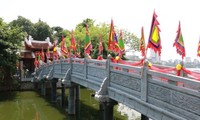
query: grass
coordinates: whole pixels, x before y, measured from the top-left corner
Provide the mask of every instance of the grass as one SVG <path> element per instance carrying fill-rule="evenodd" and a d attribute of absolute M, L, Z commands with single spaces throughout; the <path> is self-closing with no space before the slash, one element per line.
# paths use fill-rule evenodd
<path fill-rule="evenodd" d="M 35 120 L 36 113 L 38 114 L 39 118 L 39 120 L 102 120 L 102 114 L 99 110 L 99 104 L 95 99 L 91 97 L 92 91 L 81 87 L 80 106 L 79 116 L 68 116 L 66 112 L 62 108 L 55 105 L 50 102 L 50 97 L 42 98 L 38 93 L 33 91 L 15 92 L 0 92 L 0 120 Z M 114 116 L 115 120 L 125 120 L 128 118 L 125 116 L 121 116 L 120 113 L 116 111 L 116 107 L 115 106 Z M 66 90 L 66 96 L 68 96 L 68 90 Z M 59 91 L 58 89 L 58 93 L 59 95 Z"/>

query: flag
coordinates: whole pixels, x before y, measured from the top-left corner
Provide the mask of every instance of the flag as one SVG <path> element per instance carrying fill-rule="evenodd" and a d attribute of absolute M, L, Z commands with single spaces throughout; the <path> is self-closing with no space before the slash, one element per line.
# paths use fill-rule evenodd
<path fill-rule="evenodd" d="M 119 56 L 121 57 L 123 56 L 121 55 L 125 53 L 125 49 L 124 42 L 122 36 L 122 31 L 120 31 L 120 35 L 118 43 L 119 52 Z"/>
<path fill-rule="evenodd" d="M 34 64 L 35 68 L 38 68 L 39 64 L 36 54 L 35 53 L 35 57 Z"/>
<path fill-rule="evenodd" d="M 117 49 L 116 46 L 118 42 L 117 36 L 114 29 L 114 24 L 112 18 L 111 20 L 110 29 L 108 41 L 108 50 L 114 51 L 115 52 L 119 50 Z"/>
<path fill-rule="evenodd" d="M 147 46 L 147 48 L 149 48 L 153 49 L 156 54 L 158 51 L 158 55 L 160 56 L 162 47 L 161 44 L 160 31 L 159 26 L 158 28 L 159 23 L 156 18 L 157 18 L 157 16 L 154 10 L 152 21 L 150 32 L 149 38 Z"/>
<path fill-rule="evenodd" d="M 173 45 L 173 48 L 175 45 L 177 53 L 182 56 L 182 60 L 184 58 L 186 54 L 185 51 L 184 42 L 181 30 L 180 21 L 179 22 L 179 27 L 178 25 L 177 35 L 175 39 L 175 41 Z"/>
<path fill-rule="evenodd" d="M 91 41 L 89 36 L 88 25 L 86 25 L 86 35 L 85 40 L 84 44 L 85 42 L 84 49 L 84 50 L 86 54 L 90 54 L 90 52 L 92 48 L 92 46 Z"/>
<path fill-rule="evenodd" d="M 142 26 L 141 33 L 141 40 L 140 38 L 139 48 L 141 52 L 142 56 L 145 56 L 145 44 L 144 31 L 143 27 Z"/>
<path fill-rule="evenodd" d="M 103 50 L 102 37 L 101 33 L 99 39 L 99 55 L 101 55 Z"/>
<path fill-rule="evenodd" d="M 58 60 L 59 58 L 59 57 L 56 46 L 53 48 L 53 60 Z"/>
<path fill-rule="evenodd" d="M 200 58 L 200 40 L 199 40 L 197 52 L 197 56 L 199 56 Z"/>
<path fill-rule="evenodd" d="M 45 55 L 43 50 L 43 46 L 42 48 L 41 55 L 41 60 L 44 61 L 45 61 Z"/>
<path fill-rule="evenodd" d="M 69 53 L 67 48 L 65 46 L 65 40 L 63 35 L 62 35 L 61 48 L 62 55 L 63 54 L 66 56 L 68 56 Z"/>
<path fill-rule="evenodd" d="M 48 45 L 46 53 L 46 58 L 49 59 L 50 58 L 50 54 L 49 47 Z"/>
<path fill-rule="evenodd" d="M 37 52 L 37 57 L 39 62 L 41 60 L 41 56 L 40 52 Z"/>
<path fill-rule="evenodd" d="M 76 53 L 79 58 L 81 53 L 80 46 L 80 42 L 78 42 L 77 51 L 77 53 Z"/>
<path fill-rule="evenodd" d="M 71 36 L 71 44 L 70 48 L 73 49 L 74 53 L 76 52 L 76 41 L 74 37 L 74 33 L 72 29 Z"/>

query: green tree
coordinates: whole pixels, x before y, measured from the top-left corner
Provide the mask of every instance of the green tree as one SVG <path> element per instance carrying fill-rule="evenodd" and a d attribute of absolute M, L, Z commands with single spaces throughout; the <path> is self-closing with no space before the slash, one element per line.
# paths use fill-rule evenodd
<path fill-rule="evenodd" d="M 81 54 L 83 58 L 84 54 L 83 52 L 84 50 L 84 41 L 86 33 L 85 32 L 85 25 L 88 24 L 89 33 L 91 42 L 92 42 L 93 49 L 91 53 L 92 58 L 97 58 L 98 54 L 99 38 L 100 34 L 102 35 L 103 45 L 104 50 L 103 51 L 103 57 L 106 58 L 107 54 L 111 54 L 116 55 L 116 54 L 110 51 L 108 51 L 108 40 L 110 28 L 110 24 L 103 23 L 95 25 L 94 24 L 95 21 L 91 19 L 87 18 L 88 19 L 82 20 L 84 21 L 78 24 L 77 25 L 75 31 L 75 37 L 78 42 L 76 43 L 80 42 L 81 46 Z M 137 51 L 139 50 L 139 39 L 137 36 L 130 32 L 126 30 L 122 30 L 124 43 L 132 50 Z M 117 34 L 119 33 L 119 29 L 116 27 L 115 26 L 115 30 Z"/>
<path fill-rule="evenodd" d="M 21 45 L 21 41 L 23 40 L 25 34 L 24 33 L 21 28 L 16 26 L 16 27 L 11 26 L 4 22 L 3 23 L 3 19 L 0 18 L 0 44 L 1 48 L 0 55 L 0 70 L 1 75 L 0 82 L 1 84 L 10 86 L 12 83 L 12 76 L 15 72 L 16 68 L 16 62 L 17 62 L 19 57 L 17 54 L 18 51 Z"/>
<path fill-rule="evenodd" d="M 36 31 L 36 34 L 33 35 L 33 39 L 44 41 L 47 37 L 50 37 L 52 40 L 52 35 L 51 37 L 52 33 L 51 35 L 52 31 L 50 27 L 47 23 L 40 20 L 38 22 L 34 24 L 34 27 Z"/>
<path fill-rule="evenodd" d="M 17 19 L 12 21 L 12 22 L 9 23 L 11 27 L 21 27 L 22 31 L 26 33 L 26 37 L 28 35 L 34 36 L 36 33 L 36 29 L 34 28 L 34 24 L 28 19 L 25 18 L 21 16 L 17 16 L 19 17 Z"/>

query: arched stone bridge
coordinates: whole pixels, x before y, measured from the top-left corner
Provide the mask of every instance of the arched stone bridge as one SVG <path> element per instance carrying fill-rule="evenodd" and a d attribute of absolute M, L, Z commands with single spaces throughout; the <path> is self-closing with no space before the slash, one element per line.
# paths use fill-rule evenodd
<path fill-rule="evenodd" d="M 52 82 L 52 89 L 56 90 L 56 83 L 60 78 L 62 81 L 62 83 L 70 88 L 68 112 L 72 114 L 75 113 L 75 105 L 74 100 L 79 98 L 75 96 L 80 92 L 72 86 L 79 85 L 86 87 L 95 91 L 95 98 L 98 99 L 104 110 L 104 119 L 109 120 L 113 119 L 112 114 L 113 106 L 118 102 L 122 103 L 135 110 L 142 114 L 142 119 L 165 120 L 200 120 L 200 81 L 184 77 L 179 77 L 175 75 L 158 72 L 148 69 L 148 67 L 135 66 L 131 66 L 120 64 L 110 62 L 110 59 L 99 61 L 100 60 L 87 59 L 71 58 L 52 62 L 42 65 L 37 69 L 35 74 L 34 81 L 44 81 L 44 80 Z M 45 87 L 44 82 L 39 82 L 42 86 L 43 92 Z M 164 78 L 169 80 L 167 82 L 160 80 Z M 52 93 L 52 99 L 56 100 L 55 99 L 55 94 Z M 183 85 L 179 85 L 176 83 L 182 83 Z"/>

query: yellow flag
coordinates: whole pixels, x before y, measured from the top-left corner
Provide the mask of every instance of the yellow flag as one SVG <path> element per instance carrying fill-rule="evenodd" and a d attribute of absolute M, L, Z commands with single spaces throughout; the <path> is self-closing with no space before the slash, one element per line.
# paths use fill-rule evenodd
<path fill-rule="evenodd" d="M 152 34 L 152 40 L 156 43 L 157 43 L 159 39 L 159 35 L 158 31 L 159 33 L 157 26 L 155 26 Z"/>

